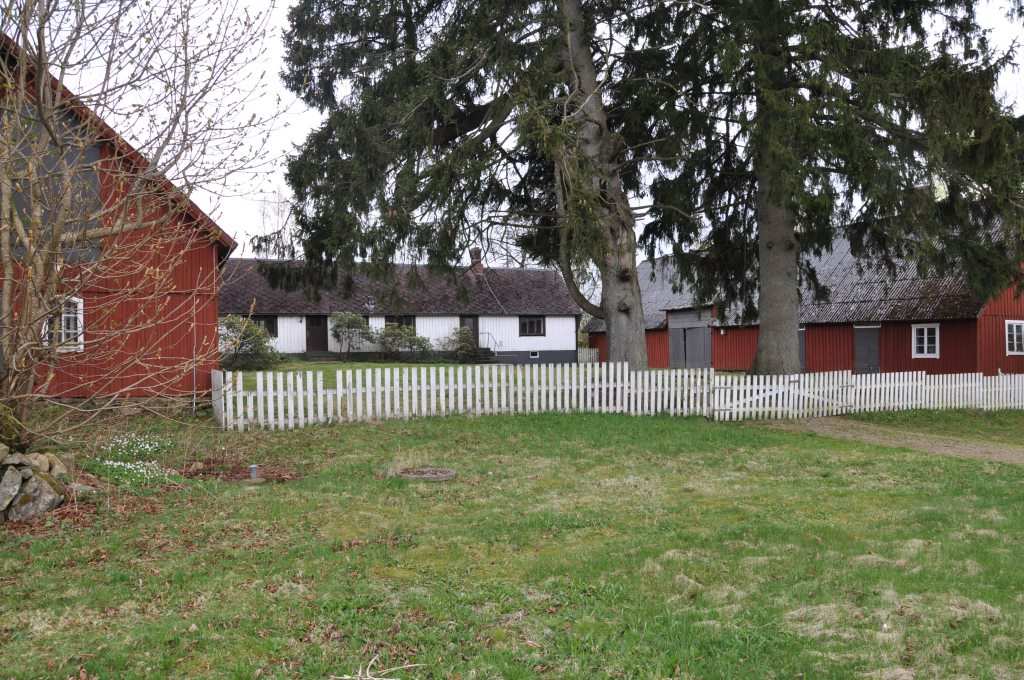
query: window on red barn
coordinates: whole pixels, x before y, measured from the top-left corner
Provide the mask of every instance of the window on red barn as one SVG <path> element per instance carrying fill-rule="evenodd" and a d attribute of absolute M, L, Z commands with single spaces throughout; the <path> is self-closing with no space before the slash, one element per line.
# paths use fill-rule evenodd
<path fill-rule="evenodd" d="M 1006 351 L 1007 355 L 1024 355 L 1024 321 L 1020 320 L 1006 320 Z"/>
<path fill-rule="evenodd" d="M 49 319 L 44 322 L 43 333 L 45 344 L 56 343 L 57 352 L 79 352 L 84 350 L 84 304 L 82 298 L 72 297 L 64 301 L 59 318 L 59 326 L 56 333 L 51 329 L 51 324 Z"/>
<path fill-rule="evenodd" d="M 912 358 L 939 358 L 940 354 L 940 341 L 939 324 L 935 323 L 933 324 L 916 324 L 912 326 Z"/>

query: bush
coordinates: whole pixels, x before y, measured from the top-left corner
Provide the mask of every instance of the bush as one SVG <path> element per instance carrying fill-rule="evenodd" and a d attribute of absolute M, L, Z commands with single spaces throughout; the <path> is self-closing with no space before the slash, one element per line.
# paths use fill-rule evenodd
<path fill-rule="evenodd" d="M 429 339 L 417 335 L 414 328 L 408 326 L 394 325 L 385 327 L 377 336 L 381 351 L 396 358 L 403 352 L 411 354 L 413 358 L 422 359 L 430 355 L 432 347 Z"/>
<path fill-rule="evenodd" d="M 479 352 L 476 338 L 472 329 L 465 327 L 460 327 L 455 329 L 446 341 L 445 348 L 447 351 L 452 353 L 456 361 L 460 363 L 472 363 L 477 359 Z"/>
<path fill-rule="evenodd" d="M 341 352 L 348 358 L 354 345 L 361 342 L 376 342 L 377 334 L 371 329 L 363 316 L 351 313 L 343 312 L 333 314 L 331 318 L 331 334 L 339 343 Z"/>
<path fill-rule="evenodd" d="M 221 320 L 221 367 L 230 370 L 261 370 L 271 368 L 283 358 L 273 347 L 270 338 L 265 329 L 248 318 L 230 314 Z"/>

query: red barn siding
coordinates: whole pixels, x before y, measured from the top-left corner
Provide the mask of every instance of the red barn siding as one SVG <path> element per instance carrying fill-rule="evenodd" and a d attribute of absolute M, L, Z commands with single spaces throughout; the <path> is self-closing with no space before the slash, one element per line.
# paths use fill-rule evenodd
<path fill-rule="evenodd" d="M 648 364 L 650 368 L 669 368 L 669 347 L 667 330 L 663 329 L 646 330 L 645 336 L 648 358 Z M 608 362 L 608 350 L 607 335 L 603 333 L 589 333 L 588 346 L 597 348 L 600 362 Z"/>
<path fill-rule="evenodd" d="M 807 325 L 804 331 L 805 355 L 805 371 L 810 372 L 853 370 L 854 352 L 854 334 L 852 325 L 829 324 L 827 325 Z"/>
<path fill-rule="evenodd" d="M 40 367 L 40 388 L 56 398 L 84 398 L 115 395 L 123 397 L 174 396 L 210 391 L 212 370 L 216 367 L 218 334 L 219 247 L 190 226 L 171 224 L 150 242 L 136 240 L 148 238 L 136 232 L 131 245 L 108 243 L 105 248 L 116 263 L 118 247 L 144 262 L 142 267 L 128 267 L 130 273 L 115 272 L 94 275 L 80 294 L 84 304 L 84 351 L 58 354 L 54 365 Z"/>
<path fill-rule="evenodd" d="M 646 331 L 646 343 L 648 358 L 648 366 L 651 368 L 670 368 L 669 345 L 668 333 L 667 329 L 659 329 Z"/>
<path fill-rule="evenodd" d="M 971 320 L 940 321 L 939 359 L 912 359 L 912 323 L 883 323 L 880 332 L 880 371 L 885 372 L 922 371 L 934 374 L 972 372 L 977 371 L 977 341 L 976 322 Z"/>
<path fill-rule="evenodd" d="M 737 371 L 749 371 L 752 367 L 756 353 L 759 330 L 756 326 L 742 327 L 712 328 L 712 365 L 716 370 Z"/>
<path fill-rule="evenodd" d="M 1024 373 L 1024 356 L 1006 354 L 1006 320 L 1024 320 L 1024 295 L 1018 295 L 1014 289 L 1008 289 L 985 305 L 978 319 L 977 328 L 978 370 L 988 375 L 1000 373 Z"/>

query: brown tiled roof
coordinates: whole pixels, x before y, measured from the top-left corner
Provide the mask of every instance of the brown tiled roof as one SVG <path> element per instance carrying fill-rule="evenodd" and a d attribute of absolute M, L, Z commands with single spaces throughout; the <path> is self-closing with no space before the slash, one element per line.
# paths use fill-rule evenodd
<path fill-rule="evenodd" d="M 572 300 L 558 271 L 542 269 L 485 268 L 483 272 L 459 271 L 452 273 L 439 273 L 418 265 L 394 265 L 390 274 L 383 278 L 371 277 L 359 265 L 352 276 L 352 286 L 320 290 L 316 300 L 303 291 L 274 288 L 259 270 L 259 260 L 234 258 L 226 261 L 218 311 L 222 314 L 247 314 L 251 309 L 254 314 L 297 315 L 348 312 L 367 315 L 580 315 L 580 309 Z"/>

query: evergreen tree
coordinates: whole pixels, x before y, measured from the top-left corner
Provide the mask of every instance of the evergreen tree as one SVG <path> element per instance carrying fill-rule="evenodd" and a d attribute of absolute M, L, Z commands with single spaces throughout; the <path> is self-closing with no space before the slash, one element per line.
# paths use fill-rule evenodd
<path fill-rule="evenodd" d="M 1020 278 L 1024 176 L 1019 132 L 995 93 L 997 77 L 1011 62 L 990 47 L 975 18 L 976 2 L 969 0 L 719 0 L 709 3 L 660 3 L 655 11 L 635 14 L 630 28 L 647 40 L 626 50 L 614 108 L 625 110 L 623 136 L 658 140 L 644 149 L 652 174 L 652 218 L 640 240 L 652 253 L 659 244 L 670 243 L 680 267 L 705 299 L 715 299 L 723 312 L 741 305 L 747 317 L 760 316 L 760 336 L 755 371 L 778 373 L 799 372 L 799 281 L 823 296 L 807 257 L 829 247 L 836 236 L 848 238 L 856 256 L 890 263 L 907 257 L 925 272 L 964 272 L 977 293 L 986 295 Z"/>
<path fill-rule="evenodd" d="M 287 178 L 296 196 L 295 238 L 305 255 L 304 281 L 333 281 L 339 268 L 361 259 L 380 264 L 411 256 L 441 267 L 454 265 L 473 242 L 492 242 L 506 232 L 543 260 L 558 264 L 573 296 L 585 311 L 606 320 L 611 359 L 646 366 L 643 314 L 636 272 L 636 218 L 628 197 L 641 187 L 634 149 L 617 131 L 623 121 L 605 107 L 619 85 L 616 67 L 622 40 L 640 40 L 618 31 L 633 9 L 628 2 L 535 1 L 337 0 L 300 0 L 290 12 L 285 82 L 303 101 L 325 114 L 325 120 L 290 161 Z M 592 305 L 580 291 L 576 273 L 596 268 L 601 284 L 601 303 Z M 265 250 L 289 241 L 270 238 L 256 244 Z"/>

